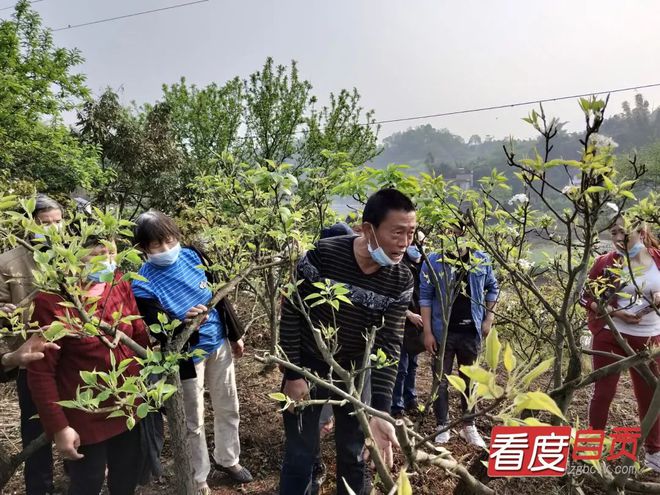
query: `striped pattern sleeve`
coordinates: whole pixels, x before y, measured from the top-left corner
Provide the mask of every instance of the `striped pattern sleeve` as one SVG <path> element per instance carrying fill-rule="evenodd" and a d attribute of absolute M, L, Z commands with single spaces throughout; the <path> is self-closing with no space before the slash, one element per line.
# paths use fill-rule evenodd
<path fill-rule="evenodd" d="M 283 297 L 280 325 L 280 346 L 285 357 L 288 361 L 297 366 L 301 366 L 301 331 L 306 323 L 304 318 L 294 305 L 291 299 Z M 286 379 L 291 380 L 302 378 L 302 376 L 294 371 L 285 368 L 284 375 Z M 304 299 L 303 288 L 300 288 L 302 298 Z M 300 280 L 300 274 L 298 273 L 298 277 Z M 295 297 L 295 294 L 290 297 Z"/>
<path fill-rule="evenodd" d="M 376 333 L 375 349 L 382 349 L 389 358 L 398 362 L 402 343 L 405 321 L 405 313 L 409 305 L 410 299 L 401 299 L 394 304 L 390 305 L 384 315 L 384 326 Z M 371 405 L 375 408 L 389 413 L 391 406 L 392 394 L 396 378 L 398 365 L 394 365 L 372 370 L 372 394 Z M 412 294 L 413 285 L 412 278 L 410 284 L 403 289 Z"/>

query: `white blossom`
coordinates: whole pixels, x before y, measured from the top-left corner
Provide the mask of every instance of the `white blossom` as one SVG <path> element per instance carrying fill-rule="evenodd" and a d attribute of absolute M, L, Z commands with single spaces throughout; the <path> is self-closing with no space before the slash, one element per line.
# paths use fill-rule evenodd
<path fill-rule="evenodd" d="M 520 267 L 520 268 L 526 271 L 529 270 L 534 267 L 535 263 L 532 261 L 525 259 L 521 259 L 517 262 Z"/>
<path fill-rule="evenodd" d="M 616 213 L 620 212 L 619 211 L 619 206 L 612 202 L 607 202 L 606 205 L 608 207 L 614 211 Z"/>
<path fill-rule="evenodd" d="M 523 193 L 519 193 L 519 194 L 514 195 L 508 202 L 509 205 L 513 205 L 514 203 L 518 202 L 522 204 L 529 202 L 529 199 L 527 195 Z"/>
<path fill-rule="evenodd" d="M 595 133 L 590 136 L 590 143 L 597 148 L 606 148 L 615 149 L 618 145 L 612 138 L 598 133 Z"/>

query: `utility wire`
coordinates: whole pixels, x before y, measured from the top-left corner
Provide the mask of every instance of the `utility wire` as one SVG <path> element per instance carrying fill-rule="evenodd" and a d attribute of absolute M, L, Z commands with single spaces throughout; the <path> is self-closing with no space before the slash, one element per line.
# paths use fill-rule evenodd
<path fill-rule="evenodd" d="M 139 16 L 163 11 L 175 9 L 208 2 L 210 0 L 198 0 L 160 8 L 143 11 L 114 17 L 106 18 L 74 25 L 70 25 L 52 30 L 54 32 L 72 29 L 97 24 Z"/>
<path fill-rule="evenodd" d="M 5 7 L 0 8 L 0 12 L 1 11 L 7 10 L 15 8 L 17 4 L 13 4 Z M 38 3 L 43 1 L 45 0 L 34 0 L 29 3 L 33 4 Z"/>
<path fill-rule="evenodd" d="M 558 101 L 590 96 L 597 94 L 616 93 L 650 88 L 660 86 L 660 82 L 650 84 L 634 86 L 609 90 L 562 96 L 551 98 L 540 99 L 501 105 L 490 106 L 432 114 L 391 119 L 370 122 L 360 124 L 366 126 L 393 123 L 425 119 L 448 116 L 481 112 L 499 109 L 511 108 L 521 106 L 525 106 L 533 104 Z"/>

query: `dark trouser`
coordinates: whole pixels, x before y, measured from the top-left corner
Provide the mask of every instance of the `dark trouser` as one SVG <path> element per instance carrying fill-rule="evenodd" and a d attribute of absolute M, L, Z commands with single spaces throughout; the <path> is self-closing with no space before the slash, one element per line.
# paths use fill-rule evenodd
<path fill-rule="evenodd" d="M 403 346 L 402 348 L 399 360 L 397 376 L 393 391 L 391 412 L 394 414 L 400 413 L 415 403 L 417 398 L 416 393 L 415 386 L 417 363 L 418 355 L 410 355 Z"/>
<path fill-rule="evenodd" d="M 280 495 L 306 495 L 311 492 L 312 470 L 319 448 L 319 419 L 322 406 L 308 406 L 298 413 L 290 413 L 286 410 L 283 414 L 285 433 L 285 449 L 280 481 Z M 362 459 L 362 452 L 364 445 L 364 436 L 355 416 L 348 415 L 354 410 L 351 405 L 333 406 L 335 421 L 335 432 L 337 475 L 337 494 L 342 495 L 348 494 L 343 479 L 347 482 L 356 495 L 363 495 L 365 483 L 365 465 Z M 310 390 L 311 399 L 326 399 L 330 396 L 327 390 L 321 387 L 315 387 Z"/>
<path fill-rule="evenodd" d="M 135 427 L 132 431 L 127 431 L 100 443 L 81 446 L 78 450 L 84 457 L 68 464 L 70 477 L 69 495 L 98 495 L 101 491 L 105 477 L 105 469 L 108 468 L 108 490 L 111 495 L 132 495 L 137 486 L 141 461 L 140 434 L 139 428 Z"/>
<path fill-rule="evenodd" d="M 317 450 L 315 462 L 313 464 L 313 475 L 311 489 L 308 495 L 317 495 L 319 491 L 320 487 L 318 483 L 318 478 L 314 474 L 321 471 L 323 468 L 323 461 L 319 442 L 317 445 Z M 369 406 L 371 402 L 371 376 L 370 371 L 367 371 L 361 396 L 361 401 Z M 321 408 L 319 423 L 319 429 L 321 427 L 333 419 L 333 406 L 325 405 Z M 370 476 L 365 472 L 365 483 L 369 484 L 370 480 L 366 479 Z"/>
<path fill-rule="evenodd" d="M 443 362 L 443 375 L 439 385 L 438 396 L 434 403 L 434 408 L 437 424 L 442 425 L 447 424 L 449 403 L 448 398 L 448 383 L 446 375 L 452 373 L 454 359 L 456 358 L 458 368 L 463 365 L 471 365 L 476 361 L 479 353 L 480 345 L 480 339 L 475 329 L 468 331 L 464 329 L 454 330 L 449 326 L 445 348 L 445 352 Z M 463 415 L 467 412 L 467 400 L 461 394 L 461 406 Z M 468 377 L 459 371 L 459 375 L 465 382 L 469 391 L 470 383 Z M 474 420 L 465 420 L 466 425 L 474 424 Z"/>
<path fill-rule="evenodd" d="M 31 455 L 25 462 L 24 470 L 25 490 L 27 495 L 43 495 L 54 492 L 53 479 L 53 465 L 52 446 L 48 444 Z M 32 399 L 27 380 L 27 371 L 21 368 L 17 377 L 17 389 L 21 418 L 21 432 L 22 444 L 24 448 L 44 432 L 39 418 L 29 419 L 38 414 L 36 407 Z"/>

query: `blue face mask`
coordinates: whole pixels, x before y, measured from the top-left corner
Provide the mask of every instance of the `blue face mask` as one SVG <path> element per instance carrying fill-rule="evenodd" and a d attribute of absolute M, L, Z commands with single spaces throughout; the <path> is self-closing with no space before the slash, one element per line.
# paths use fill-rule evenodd
<path fill-rule="evenodd" d="M 422 256 L 416 245 L 412 244 L 414 245 L 410 245 L 407 249 L 407 254 L 411 260 L 417 263 L 421 260 Z"/>
<path fill-rule="evenodd" d="M 96 283 L 100 283 L 103 276 L 110 273 L 114 273 L 117 267 L 115 262 L 106 261 L 102 263 L 105 267 L 104 269 L 89 274 L 88 277 L 89 280 Z"/>
<path fill-rule="evenodd" d="M 181 251 L 181 247 L 179 243 L 168 250 L 163 252 L 159 253 L 148 254 L 147 257 L 149 262 L 157 266 L 163 267 L 172 265 L 176 262 L 179 256 Z"/>
<path fill-rule="evenodd" d="M 642 250 L 645 246 L 642 242 L 638 242 L 635 244 L 630 248 L 627 251 L 629 258 L 633 258 L 637 256 Z M 626 256 L 626 252 L 621 250 L 617 247 L 616 249 L 619 254 L 625 257 Z"/>
<path fill-rule="evenodd" d="M 375 250 L 370 244 L 368 240 L 367 243 L 368 250 L 374 262 L 378 264 L 383 267 L 387 267 L 392 266 L 399 263 L 393 261 L 384 251 L 378 244 L 378 241 L 375 233 L 375 229 L 372 228 L 374 234 L 374 238 L 378 247 Z"/>

